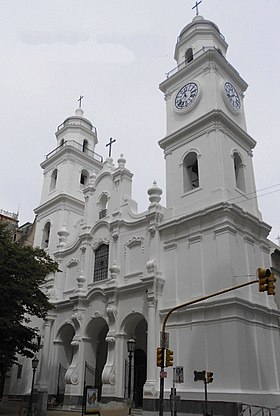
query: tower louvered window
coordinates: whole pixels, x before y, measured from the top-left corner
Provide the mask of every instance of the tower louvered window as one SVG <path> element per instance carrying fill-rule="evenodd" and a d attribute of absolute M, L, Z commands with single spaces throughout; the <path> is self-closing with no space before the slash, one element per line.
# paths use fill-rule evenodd
<path fill-rule="evenodd" d="M 192 191 L 191 190 L 199 187 L 199 170 L 198 165 L 197 154 L 194 152 L 189 152 L 191 153 L 187 154 L 184 160 L 184 172 L 183 174 L 184 192 Z"/>
<path fill-rule="evenodd" d="M 103 244 L 95 251 L 95 255 L 94 276 L 94 281 L 98 281 L 102 280 L 107 279 L 108 275 L 108 264 L 109 250 L 109 246 L 104 244 Z"/>

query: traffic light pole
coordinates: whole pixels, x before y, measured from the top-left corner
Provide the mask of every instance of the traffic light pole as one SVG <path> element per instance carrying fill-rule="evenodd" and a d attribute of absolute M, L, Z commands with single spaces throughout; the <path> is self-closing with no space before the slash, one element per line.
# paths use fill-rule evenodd
<path fill-rule="evenodd" d="M 185 307 L 208 299 L 240 288 L 254 284 L 259 282 L 259 279 L 251 281 L 239 285 L 224 289 L 206 296 L 187 302 L 183 304 L 178 305 L 171 309 L 167 314 L 163 322 L 162 329 L 162 333 L 165 333 L 166 324 L 171 314 L 179 309 L 183 308 Z"/>
<path fill-rule="evenodd" d="M 207 382 L 208 381 L 204 380 L 205 392 L 205 416 L 208 416 L 208 407 L 207 392 Z"/>
<path fill-rule="evenodd" d="M 206 296 L 178 305 L 171 309 L 167 314 L 163 322 L 162 329 L 162 333 L 165 334 L 166 325 L 167 321 L 172 313 L 180 309 L 199 302 L 215 297 L 234 290 L 251 285 L 257 283 L 259 283 L 259 279 L 251 281 L 239 285 L 224 289 Z M 162 368 L 161 366 L 160 383 L 159 408 L 159 416 L 163 416 L 163 412 L 164 392 L 164 379 L 163 375 L 164 369 L 164 362 Z"/>
<path fill-rule="evenodd" d="M 161 368 L 160 383 L 160 389 L 159 406 L 159 415 L 161 415 L 163 416 L 163 412 L 164 396 L 164 379 L 163 375 L 164 371 L 164 364 Z"/>

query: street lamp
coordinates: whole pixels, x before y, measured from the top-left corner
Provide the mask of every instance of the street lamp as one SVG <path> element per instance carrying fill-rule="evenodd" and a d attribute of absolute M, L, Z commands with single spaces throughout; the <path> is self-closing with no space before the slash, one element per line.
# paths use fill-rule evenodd
<path fill-rule="evenodd" d="M 128 399 L 132 398 L 131 397 L 131 380 L 132 362 L 132 357 L 135 350 L 135 340 L 131 338 L 127 342 L 127 347 L 129 355 L 129 366 L 128 385 Z M 131 414 L 131 407 L 130 405 L 129 414 Z"/>
<path fill-rule="evenodd" d="M 39 361 L 35 356 L 32 361 L 32 368 L 33 372 L 32 379 L 31 391 L 29 404 L 27 416 L 32 416 L 32 411 L 33 397 L 34 387 L 35 375 L 38 365 Z"/>

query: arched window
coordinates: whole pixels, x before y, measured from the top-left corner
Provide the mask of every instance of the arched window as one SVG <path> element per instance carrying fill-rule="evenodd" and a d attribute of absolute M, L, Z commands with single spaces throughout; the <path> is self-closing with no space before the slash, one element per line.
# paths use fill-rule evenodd
<path fill-rule="evenodd" d="M 42 244 L 42 248 L 47 248 L 49 244 L 50 232 L 51 226 L 50 222 L 47 222 L 45 225 L 45 226 L 43 230 Z"/>
<path fill-rule="evenodd" d="M 80 177 L 80 184 L 82 185 L 86 185 L 88 182 L 89 174 L 86 170 L 82 170 Z"/>
<path fill-rule="evenodd" d="M 235 178 L 237 188 L 244 192 L 246 192 L 245 181 L 244 170 L 244 166 L 240 156 L 236 151 L 233 156 L 234 160 L 234 164 Z"/>
<path fill-rule="evenodd" d="M 185 54 L 185 62 L 188 63 L 192 61 L 193 59 L 193 52 L 192 48 L 191 48 L 187 49 L 187 50 Z"/>
<path fill-rule="evenodd" d="M 194 152 L 189 152 L 184 159 L 183 166 L 183 176 L 184 192 L 187 192 L 191 190 L 199 187 L 199 174 L 198 165 L 197 154 Z"/>
<path fill-rule="evenodd" d="M 56 169 L 52 172 L 50 186 L 50 191 L 54 190 L 56 187 L 58 172 L 58 170 Z"/>
<path fill-rule="evenodd" d="M 85 140 L 84 139 L 82 147 L 82 151 L 85 153 L 87 153 L 88 149 L 88 142 L 89 141 Z"/>
<path fill-rule="evenodd" d="M 109 250 L 109 246 L 105 244 L 102 244 L 99 248 L 95 250 L 95 254 L 94 275 L 94 281 L 98 281 L 102 280 L 107 279 L 108 275 L 108 264 Z"/>
<path fill-rule="evenodd" d="M 108 199 L 108 196 L 105 194 L 104 193 L 101 197 L 99 202 L 100 204 L 99 219 L 103 218 L 107 216 Z"/>

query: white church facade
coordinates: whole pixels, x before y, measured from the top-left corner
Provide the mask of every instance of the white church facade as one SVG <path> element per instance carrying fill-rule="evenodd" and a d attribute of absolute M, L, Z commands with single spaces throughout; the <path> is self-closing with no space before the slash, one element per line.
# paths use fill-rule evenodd
<path fill-rule="evenodd" d="M 167 133 L 159 142 L 166 160 L 166 206 L 161 205 L 162 191 L 155 181 L 147 191 L 147 210 L 139 214 L 132 196 L 132 175 L 122 154 L 115 163 L 110 156 L 104 161 L 95 151 L 97 132 L 80 107 L 58 127 L 56 134 L 57 146 L 42 163 L 44 178 L 41 202 L 35 210 L 37 217 L 34 244 L 43 248 L 58 262 L 61 272 L 48 276 L 44 289 L 54 306 L 41 328 L 43 342 L 35 386 L 41 397 L 62 396 L 65 409 L 81 404 L 84 384 L 94 384 L 103 400 L 121 400 L 127 397 L 127 342 L 131 337 L 136 341 L 133 359 L 133 403 L 147 414 L 157 411 L 159 392 L 159 369 L 156 365 L 156 349 L 159 345 L 162 322 L 169 310 L 177 305 L 250 280 L 259 267 L 270 268 L 279 277 L 280 259 L 278 247 L 267 239 L 271 229 L 262 219 L 257 203 L 252 158 L 256 142 L 247 132 L 243 97 L 248 85 L 226 58 L 227 43 L 216 25 L 199 15 L 180 32 L 175 49 L 176 69 L 159 85 L 166 101 Z M 208 370 L 214 372 L 214 380 L 208 388 L 209 400 L 215 402 L 214 414 L 237 415 L 237 402 L 272 407 L 280 405 L 280 366 L 279 299 L 259 292 L 256 284 L 189 307 L 172 314 L 167 323 L 170 347 L 174 352 L 174 366 L 184 366 L 184 383 L 177 384 L 177 393 L 181 398 L 181 413 L 195 413 L 195 404 L 204 400 L 203 385 L 193 380 L 194 371 Z M 17 379 L 15 369 L 10 384 L 10 395 L 28 394 L 30 377 Z M 172 369 L 168 367 L 165 382 L 166 410 L 172 383 Z"/>

